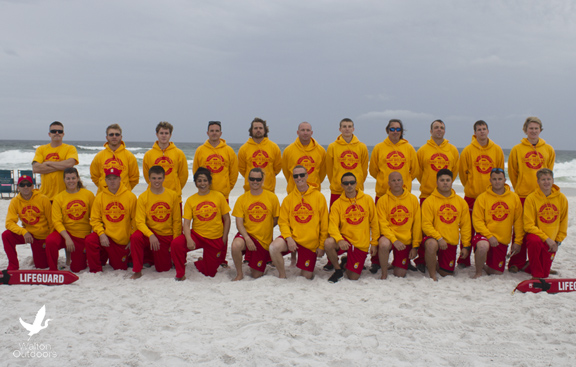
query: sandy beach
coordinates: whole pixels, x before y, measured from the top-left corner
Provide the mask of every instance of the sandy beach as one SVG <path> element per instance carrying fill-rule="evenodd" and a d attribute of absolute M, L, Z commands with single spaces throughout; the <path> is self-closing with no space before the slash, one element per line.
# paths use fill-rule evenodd
<path fill-rule="evenodd" d="M 234 268 L 220 269 L 215 278 L 207 278 L 197 272 L 192 263 L 202 252 L 195 251 L 188 254 L 187 281 L 174 282 L 175 270 L 157 274 L 153 268 L 144 269 L 142 278 L 136 281 L 129 280 L 132 271 L 114 271 L 107 265 L 102 273 L 81 272 L 79 281 L 69 286 L 1 286 L 0 359 L 7 366 L 185 366 L 194 365 L 217 366 L 351 366 L 372 365 L 415 366 L 573 366 L 576 353 L 576 315 L 573 309 L 576 293 L 563 293 L 558 295 L 510 293 L 519 282 L 530 277 L 525 273 L 485 276 L 476 280 L 471 279 L 472 269 L 457 270 L 456 275 L 434 282 L 420 272 L 409 272 L 406 278 L 400 279 L 391 275 L 384 281 L 365 271 L 359 281 L 344 280 L 334 285 L 326 282 L 330 274 L 322 270 L 326 257 L 318 260 L 316 277 L 310 281 L 297 276 L 298 269 L 288 269 L 289 280 L 279 280 L 275 269 L 269 267 L 264 278 L 253 280 L 248 276 L 241 282 L 230 282 L 236 274 Z M 576 278 L 576 247 L 573 239 L 576 196 L 568 196 L 570 205 L 568 238 L 563 242 L 553 266 L 560 278 Z M 50 323 L 46 329 L 28 339 L 27 331 L 20 325 L 19 317 L 31 324 L 43 304 Z M 21 268 L 30 268 L 31 252 L 28 244 L 17 247 Z M 0 228 L 3 232 L 9 200 L 0 200 Z M 285 197 L 285 180 L 279 180 L 277 191 L 280 201 Z M 239 183 L 230 196 L 232 206 L 242 191 Z M 196 191 L 190 181 L 183 194 L 185 199 Z M 7 260 L 3 250 L 0 255 L 0 269 L 6 268 Z M 365 191 L 374 196 L 374 182 L 368 182 Z M 134 191 L 139 195 L 146 187 L 140 184 Z M 230 239 L 237 233 L 233 222 Z M 325 182 L 323 192 L 327 197 L 329 193 Z M 460 186 L 455 188 L 460 195 L 464 194 Z"/>

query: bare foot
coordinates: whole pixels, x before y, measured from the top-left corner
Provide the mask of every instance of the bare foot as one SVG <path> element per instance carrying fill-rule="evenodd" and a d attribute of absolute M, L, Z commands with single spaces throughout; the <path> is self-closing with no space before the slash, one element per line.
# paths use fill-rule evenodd
<path fill-rule="evenodd" d="M 482 275 L 481 271 L 480 273 L 477 273 L 473 276 L 470 278 L 475 279 L 480 278 Z"/>
<path fill-rule="evenodd" d="M 142 273 L 141 272 L 137 272 L 135 273 L 129 278 L 133 280 L 138 279 L 142 277 Z"/>
<path fill-rule="evenodd" d="M 186 280 L 186 276 L 184 276 L 180 278 L 175 277 L 175 279 L 174 277 L 175 281 L 182 281 Z"/>
<path fill-rule="evenodd" d="M 386 280 L 387 278 L 387 272 L 383 271 L 380 279 L 382 280 Z"/>
<path fill-rule="evenodd" d="M 238 274 L 237 277 L 232 280 L 233 281 L 239 281 L 243 279 L 244 278 L 243 274 Z"/>
<path fill-rule="evenodd" d="M 437 277 L 435 276 L 430 278 L 432 279 L 432 280 L 436 282 L 438 281 Z"/>

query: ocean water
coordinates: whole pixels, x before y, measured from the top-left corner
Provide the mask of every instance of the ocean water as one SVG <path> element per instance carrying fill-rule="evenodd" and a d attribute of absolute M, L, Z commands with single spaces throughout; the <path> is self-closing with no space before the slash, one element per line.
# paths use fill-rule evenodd
<path fill-rule="evenodd" d="M 22 140 L 0 140 L 0 169 L 5 169 L 14 170 L 17 176 L 17 170 L 27 169 L 31 169 L 31 164 L 37 147 L 48 143 L 48 141 Z M 569 189 L 576 189 L 576 151 L 556 150 L 556 161 L 554 169 L 555 175 L 555 182 L 559 187 Z M 76 166 L 81 176 L 82 180 L 86 183 L 91 182 L 89 170 L 91 162 L 96 154 L 103 149 L 104 141 L 64 141 L 68 144 L 76 145 L 79 157 L 79 165 Z M 143 156 L 152 146 L 154 142 L 126 142 L 127 149 L 131 151 L 136 157 L 141 169 Z M 191 172 L 195 149 L 203 143 L 175 143 L 185 154 L 188 160 L 189 167 Z M 242 144 L 228 144 L 237 152 Z M 510 150 L 504 148 L 505 160 L 507 161 Z M 287 145 L 279 145 L 282 151 Z M 370 152 L 374 146 L 368 146 Z M 144 182 L 143 176 L 139 182 Z M 367 180 L 374 180 L 370 176 Z M 459 180 L 454 183 L 459 185 Z"/>

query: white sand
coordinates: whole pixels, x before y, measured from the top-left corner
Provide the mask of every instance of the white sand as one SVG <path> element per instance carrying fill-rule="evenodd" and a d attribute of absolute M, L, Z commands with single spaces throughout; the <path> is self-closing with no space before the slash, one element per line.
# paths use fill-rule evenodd
<path fill-rule="evenodd" d="M 187 366 L 191 365 L 290 366 L 497 366 L 576 366 L 576 312 L 576 293 L 550 294 L 510 294 L 516 284 L 530 276 L 520 273 L 470 279 L 473 269 L 458 270 L 456 276 L 441 279 L 436 283 L 420 273 L 409 272 L 406 279 L 391 276 L 385 282 L 366 271 L 358 282 L 346 280 L 333 284 L 326 282 L 330 274 L 320 270 L 326 261 L 325 257 L 317 264 L 317 276 L 311 282 L 299 277 L 297 269 L 289 269 L 288 280 L 279 280 L 271 267 L 262 279 L 254 280 L 248 276 L 242 282 L 230 282 L 235 275 L 229 253 L 230 269 L 220 269 L 215 278 L 206 278 L 195 270 L 191 260 L 201 255 L 199 251 L 189 253 L 186 282 L 173 281 L 175 271 L 157 274 L 153 268 L 143 270 L 143 278 L 134 282 L 128 279 L 132 272 L 114 271 L 107 265 L 100 274 L 80 273 L 80 280 L 69 286 L 0 286 L 2 311 L 0 318 L 0 364 L 12 366 Z M 569 235 L 561 247 L 553 266 L 562 278 L 576 278 L 574 231 L 576 197 L 569 197 L 570 209 Z M 52 319 L 46 329 L 28 339 L 27 331 L 18 323 L 19 316 L 31 324 L 41 305 L 46 305 L 46 318 Z M 16 358 L 22 344 L 49 348 L 55 358 Z M 19 258 L 23 268 L 32 261 L 29 245 L 18 246 Z M 9 202 L 3 199 L 0 203 L 1 231 Z M 6 268 L 7 260 L 3 250 L 0 256 L 0 269 Z M 237 188 L 231 196 L 231 205 L 241 193 Z M 285 183 L 280 182 L 278 191 L 282 201 Z M 365 191 L 373 196 L 373 183 Z M 192 194 L 192 187 L 187 187 L 184 196 Z M 230 236 L 236 233 L 234 224 Z"/>

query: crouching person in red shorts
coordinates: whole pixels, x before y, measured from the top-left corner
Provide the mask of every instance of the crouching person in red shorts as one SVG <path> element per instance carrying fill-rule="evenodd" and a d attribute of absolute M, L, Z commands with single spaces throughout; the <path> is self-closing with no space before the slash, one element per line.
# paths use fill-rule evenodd
<path fill-rule="evenodd" d="M 212 278 L 216 275 L 218 267 L 222 262 L 226 247 L 225 243 L 228 237 L 230 226 L 230 208 L 224 196 L 218 191 L 210 190 L 212 179 L 211 173 L 207 168 L 199 167 L 194 174 L 194 181 L 199 192 L 188 198 L 184 206 L 183 225 L 183 234 L 173 240 L 171 246 L 171 254 L 176 270 L 176 281 L 186 280 L 185 268 L 187 253 L 197 249 L 203 249 L 203 256 L 194 263 L 199 272 Z"/>
<path fill-rule="evenodd" d="M 170 270 L 172 266 L 170 247 L 172 240 L 182 234 L 182 228 L 180 208 L 180 196 L 173 190 L 163 187 L 165 176 L 165 169 L 160 166 L 152 166 L 148 171 L 149 188 L 139 196 L 137 201 L 136 224 L 137 229 L 131 237 L 131 252 L 133 264 L 133 274 L 131 279 L 137 279 L 143 276 L 141 272 L 144 264 L 145 252 L 152 256 L 154 265 L 157 272 L 164 272 Z"/>
<path fill-rule="evenodd" d="M 90 272 L 100 272 L 107 259 L 114 270 L 127 270 L 130 259 L 129 253 L 130 237 L 135 230 L 136 197 L 121 181 L 121 170 L 114 168 L 104 169 L 106 186 L 97 195 L 94 201 L 90 221 L 94 232 L 86 237 L 86 243 L 87 259 Z"/>

